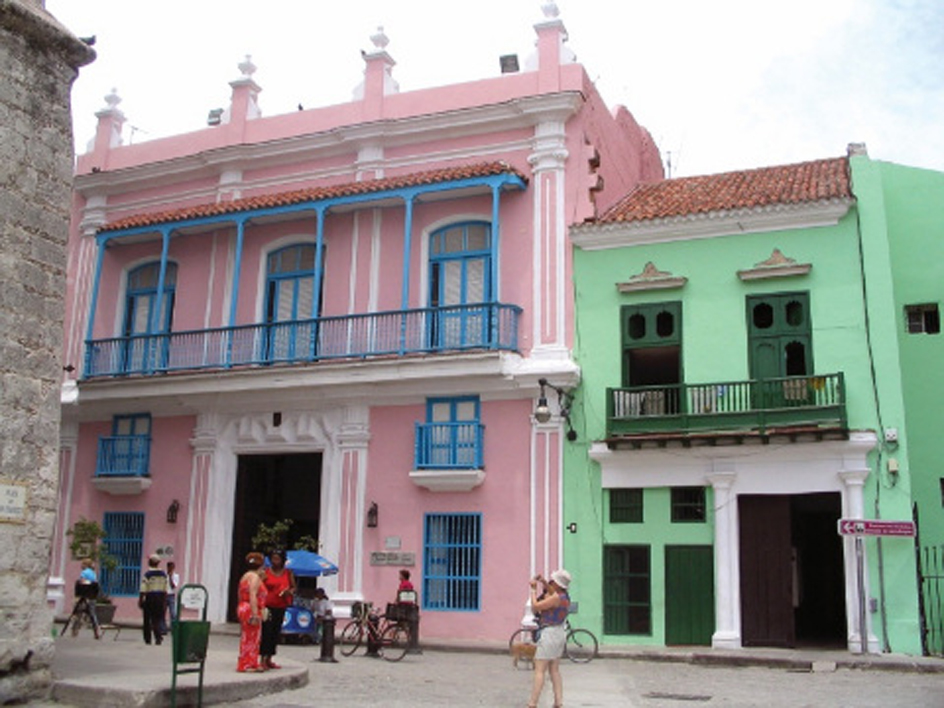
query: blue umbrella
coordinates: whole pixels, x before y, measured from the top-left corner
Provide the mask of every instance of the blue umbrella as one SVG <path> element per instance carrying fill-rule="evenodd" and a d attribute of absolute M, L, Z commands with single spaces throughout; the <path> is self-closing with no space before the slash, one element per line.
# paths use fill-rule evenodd
<path fill-rule="evenodd" d="M 298 577 L 312 577 L 332 575 L 339 573 L 337 565 L 314 552 L 303 550 L 288 550 L 286 554 L 286 568 L 291 569 Z"/>

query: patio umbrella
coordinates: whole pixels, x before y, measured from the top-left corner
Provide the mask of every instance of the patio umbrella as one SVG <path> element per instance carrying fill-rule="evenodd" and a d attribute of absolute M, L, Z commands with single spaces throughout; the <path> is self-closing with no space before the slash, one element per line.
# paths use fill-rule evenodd
<path fill-rule="evenodd" d="M 288 550 L 286 554 L 286 568 L 291 569 L 298 577 L 312 577 L 332 575 L 339 573 L 337 565 L 316 553 L 304 550 Z"/>

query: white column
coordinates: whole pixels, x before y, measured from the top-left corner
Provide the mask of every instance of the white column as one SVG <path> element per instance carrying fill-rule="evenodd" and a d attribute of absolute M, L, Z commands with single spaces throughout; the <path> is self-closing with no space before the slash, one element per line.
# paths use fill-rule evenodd
<path fill-rule="evenodd" d="M 364 535 L 365 495 L 367 468 L 367 453 L 370 436 L 369 425 L 369 408 L 365 407 L 345 407 L 341 425 L 333 437 L 335 452 L 329 461 L 327 454 L 324 460 L 321 535 L 325 553 L 339 564 L 336 593 L 330 595 L 337 601 L 363 599 Z M 330 582 L 325 581 L 326 589 L 331 590 Z"/>
<path fill-rule="evenodd" d="M 858 584 L 858 565 L 854 536 L 843 536 L 844 567 L 847 634 L 848 650 L 854 653 L 862 653 L 862 630 L 866 632 L 868 652 L 873 653 L 880 653 L 878 638 L 873 635 L 871 628 L 871 614 L 868 607 L 869 591 L 869 582 L 867 554 L 863 553 L 862 561 L 864 565 L 862 572 L 864 590 L 863 595 L 866 605 L 864 614 L 861 611 Z M 838 473 L 843 484 L 842 497 L 843 518 L 865 519 L 864 498 L 864 484 L 871 471 L 860 462 L 863 466 L 857 469 L 844 469 Z M 860 616 L 865 616 L 865 628 L 860 627 Z"/>
<path fill-rule="evenodd" d="M 719 471 L 708 474 L 707 478 L 713 489 L 714 506 L 715 552 L 715 616 L 716 629 L 712 638 L 712 646 L 716 648 L 741 648 L 739 578 L 739 557 L 737 496 L 731 492 L 736 475 L 733 471 Z"/>

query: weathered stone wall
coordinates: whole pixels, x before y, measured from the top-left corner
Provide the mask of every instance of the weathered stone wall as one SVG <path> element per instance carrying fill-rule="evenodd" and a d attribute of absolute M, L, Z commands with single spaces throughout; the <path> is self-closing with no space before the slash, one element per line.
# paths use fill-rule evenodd
<path fill-rule="evenodd" d="M 73 161 L 70 91 L 78 67 L 94 59 L 94 53 L 53 21 L 38 0 L 0 0 L 0 165 L 0 705 L 44 694 L 50 686 L 53 649 L 51 610 L 46 607 L 46 587 L 58 484 L 60 362 L 64 305 L 66 249 Z"/>

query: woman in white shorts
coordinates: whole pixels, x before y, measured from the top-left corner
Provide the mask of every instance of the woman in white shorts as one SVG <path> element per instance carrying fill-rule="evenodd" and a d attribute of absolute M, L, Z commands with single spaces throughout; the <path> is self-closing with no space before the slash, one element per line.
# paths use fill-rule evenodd
<path fill-rule="evenodd" d="M 545 682 L 545 676 L 549 672 L 554 696 L 554 708 L 561 708 L 563 699 L 563 686 L 559 667 L 566 643 L 566 620 L 570 604 L 568 592 L 571 576 L 566 570 L 560 569 L 550 574 L 550 581 L 545 581 L 540 575 L 530 581 L 530 598 L 532 611 L 539 614 L 540 633 L 535 655 L 535 666 L 533 684 L 530 699 L 528 704 L 529 708 L 536 708 Z M 537 587 L 538 583 L 544 584 L 544 591 L 539 600 Z"/>

